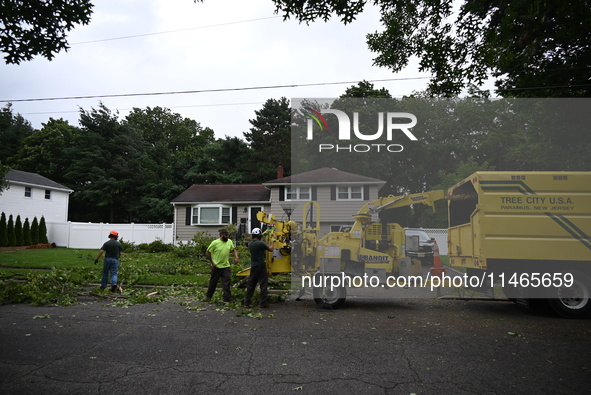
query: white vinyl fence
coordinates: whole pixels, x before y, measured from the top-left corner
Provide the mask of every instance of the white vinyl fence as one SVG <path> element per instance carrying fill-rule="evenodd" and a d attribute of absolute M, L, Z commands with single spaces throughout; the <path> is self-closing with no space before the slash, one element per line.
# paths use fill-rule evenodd
<path fill-rule="evenodd" d="M 98 223 L 64 222 L 47 222 L 48 239 L 49 243 L 54 243 L 59 247 L 90 249 L 99 249 L 104 242 L 108 240 L 108 235 L 111 230 L 116 230 L 119 234 L 119 239 L 136 244 L 150 243 L 156 240 L 160 240 L 167 244 L 173 243 L 173 224 L 120 224 Z"/>
<path fill-rule="evenodd" d="M 167 244 L 173 244 L 173 224 L 120 224 L 98 223 L 87 223 L 73 222 L 57 223 L 47 222 L 48 236 L 48 241 L 62 247 L 88 249 L 97 249 L 101 247 L 104 242 L 108 240 L 108 235 L 111 230 L 115 230 L 119 232 L 119 239 L 136 244 L 150 243 L 156 240 L 160 240 Z M 435 238 L 439 247 L 440 255 L 447 255 L 448 250 L 447 241 L 447 229 L 420 229 L 426 232 L 429 236 Z"/>
<path fill-rule="evenodd" d="M 427 233 L 429 237 L 434 238 L 436 241 L 439 248 L 439 255 L 448 255 L 448 246 L 447 242 L 448 238 L 448 233 L 447 229 L 438 229 L 416 228 L 411 228 L 414 229 L 421 230 Z"/>

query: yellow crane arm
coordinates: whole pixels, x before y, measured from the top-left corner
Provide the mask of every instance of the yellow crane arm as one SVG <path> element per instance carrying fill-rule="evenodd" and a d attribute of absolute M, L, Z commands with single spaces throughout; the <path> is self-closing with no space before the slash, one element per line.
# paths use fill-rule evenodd
<path fill-rule="evenodd" d="M 394 196 L 382 197 L 367 203 L 358 211 L 357 215 L 365 215 L 377 213 L 385 209 L 390 209 L 407 206 L 414 204 L 424 204 L 431 207 L 434 211 L 434 202 L 440 200 L 445 199 L 445 192 L 441 190 L 428 191 L 430 192 L 410 194 L 406 194 L 399 196 Z"/>

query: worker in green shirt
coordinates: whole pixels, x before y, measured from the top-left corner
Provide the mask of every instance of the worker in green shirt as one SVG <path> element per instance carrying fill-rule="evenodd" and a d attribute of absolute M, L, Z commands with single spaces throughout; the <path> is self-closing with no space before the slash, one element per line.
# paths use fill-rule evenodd
<path fill-rule="evenodd" d="M 251 231 L 252 239 L 248 246 L 251 256 L 251 267 L 244 304 L 245 307 L 250 307 L 252 297 L 257 284 L 260 286 L 260 297 L 259 304 L 261 308 L 267 308 L 268 306 L 267 300 L 268 274 L 266 266 L 266 251 L 274 251 L 273 241 L 272 240 L 269 247 L 262 239 L 261 241 L 262 234 L 260 228 L 255 228 Z"/>
<path fill-rule="evenodd" d="M 229 239 L 229 232 L 225 229 L 221 229 L 219 232 L 220 237 L 212 242 L 208 247 L 206 251 L 206 256 L 210 261 L 212 269 L 208 288 L 205 299 L 210 300 L 215 291 L 220 278 L 222 279 L 223 298 L 224 302 L 229 302 L 232 300 L 231 293 L 231 271 L 230 256 L 233 252 L 234 258 L 234 264 L 238 264 L 238 255 L 234 245 L 233 241 Z"/>

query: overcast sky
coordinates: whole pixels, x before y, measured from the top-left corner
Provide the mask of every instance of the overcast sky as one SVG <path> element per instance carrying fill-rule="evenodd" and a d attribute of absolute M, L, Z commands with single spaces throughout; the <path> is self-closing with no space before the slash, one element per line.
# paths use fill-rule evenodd
<path fill-rule="evenodd" d="M 415 62 L 398 74 L 372 65 L 375 55 L 367 49 L 365 34 L 381 30 L 378 10 L 371 6 L 352 24 L 345 26 L 337 19 L 305 25 L 294 20 L 284 21 L 275 13 L 272 0 L 206 0 L 204 4 L 186 0 L 96 0 L 90 25 L 76 27 L 69 37 L 70 51 L 60 53 L 51 61 L 39 57 L 19 65 L 0 64 L 0 100 L 34 99 L 197 91 L 201 92 L 158 95 L 13 102 L 13 111 L 21 114 L 37 129 L 50 118 L 66 120 L 78 126 L 79 108 L 89 110 L 102 102 L 122 118 L 133 108 L 162 106 L 213 129 L 217 138 L 243 135 L 251 126 L 249 122 L 268 98 L 336 97 L 343 94 L 346 88 L 362 80 L 396 79 L 395 81 L 373 82 L 376 88 L 385 87 L 395 98 L 426 88 L 428 74 L 418 72 Z M 246 89 L 258 87 L 289 86 L 300 86 L 271 89 Z"/>

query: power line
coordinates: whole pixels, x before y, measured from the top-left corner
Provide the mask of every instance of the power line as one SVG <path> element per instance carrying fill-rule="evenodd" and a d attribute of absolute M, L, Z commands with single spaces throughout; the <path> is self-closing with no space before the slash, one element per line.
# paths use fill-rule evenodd
<path fill-rule="evenodd" d="M 262 104 L 264 102 L 257 102 L 232 103 L 222 103 L 208 104 L 196 105 L 174 106 L 170 106 L 172 107 L 167 106 L 168 109 L 185 108 L 211 107 L 235 106 L 246 105 Z M 35 112 L 19 113 L 22 115 L 41 115 L 59 113 L 79 113 L 81 110 L 66 110 L 64 111 L 53 111 Z M 122 109 L 115 109 L 118 111 L 130 111 L 134 108 L 124 108 Z"/>
<path fill-rule="evenodd" d="M 263 86 L 235 88 L 225 88 L 201 90 L 176 91 L 164 92 L 134 93 L 97 95 L 57 97 L 20 99 L 4 99 L 0 101 L 6 103 L 45 101 L 70 100 L 92 99 L 103 98 L 126 97 L 149 96 L 167 95 L 190 94 L 205 93 L 254 90 L 307 87 L 346 84 L 360 83 L 359 79 L 354 81 L 329 82 L 319 83 L 295 84 Z M 408 77 L 406 78 L 397 78 L 385 79 L 369 80 L 366 82 L 384 82 L 408 80 L 429 79 L 432 77 Z"/>
<path fill-rule="evenodd" d="M 150 33 L 146 33 L 133 35 L 116 37 L 110 38 L 93 40 L 73 43 L 69 45 L 77 45 L 93 43 L 102 42 L 135 38 L 150 36 L 180 32 L 194 30 L 225 26 L 246 23 L 254 22 L 264 20 L 272 19 L 281 18 L 281 16 L 273 16 L 271 17 L 266 17 L 254 19 L 239 21 L 223 23 L 213 25 L 209 25 L 189 28 L 178 29 L 174 30 L 158 32 Z"/>

